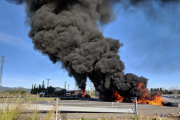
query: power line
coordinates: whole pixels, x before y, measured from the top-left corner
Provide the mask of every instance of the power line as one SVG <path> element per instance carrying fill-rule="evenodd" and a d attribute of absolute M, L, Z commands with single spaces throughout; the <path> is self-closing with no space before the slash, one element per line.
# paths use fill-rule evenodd
<path fill-rule="evenodd" d="M 30 75 L 30 74 L 33 74 L 35 75 L 38 76 L 44 79 L 44 78 L 48 78 L 37 73 L 32 71 L 33 71 L 26 68 L 23 68 L 22 66 L 19 65 L 14 63 L 11 63 L 8 61 L 8 63 L 10 63 L 10 64 L 8 64 L 11 67 L 17 70 L 19 69 L 21 71 L 25 72 L 26 73 Z M 1 81 L 0 81 L 0 88 L 1 88 Z M 49 81 L 50 79 L 48 81 L 48 86 L 47 87 L 49 86 Z M 1 63 L 1 69 L 2 69 L 2 63 Z M 4 61 L 5 63 L 6 61 Z M 2 76 L 0 76 L 2 78 Z M 0 79 L 1 80 L 1 79 Z M 48 88 L 47 88 L 48 89 Z M 48 91 L 47 92 L 48 92 Z"/>
<path fill-rule="evenodd" d="M 68 89 L 69 91 L 69 86 L 70 86 L 68 83 Z"/>
<path fill-rule="evenodd" d="M 39 74 L 33 71 L 21 66 L 17 64 L 18 65 L 14 64 L 10 63 L 12 62 L 8 62 L 12 65 L 17 66 L 16 69 L 18 68 L 26 71 L 27 73 L 27 70 L 30 74 L 30 72 L 39 76 L 43 78 L 47 78 L 46 77 Z M 12 67 L 12 66 L 11 65 L 11 67 Z"/>
<path fill-rule="evenodd" d="M 0 76 L 0 92 L 2 92 L 2 80 L 3 72 L 3 68 L 4 62 L 8 62 L 3 59 L 6 57 L 2 56 L 1 55 L 2 58 L 1 63 Z"/>
<path fill-rule="evenodd" d="M 46 77 L 39 74 L 33 71 L 28 69 L 28 68 L 23 67 L 20 65 L 13 63 L 8 62 L 10 66 L 11 67 L 16 68 L 14 69 L 18 70 L 16 69 L 23 70 L 23 72 L 30 73 L 36 75 L 37 75 L 42 78 L 45 79 L 43 78 L 47 78 Z M 1 69 L 0 73 L 2 72 L 3 67 L 3 63 L 8 61 L 4 61 L 4 56 L 2 56 L 2 61 L 4 62 L 1 62 Z M 49 80 L 51 79 L 47 79 L 47 92 L 48 94 Z M 2 75 L 0 74 L 0 81 L 2 78 Z M 1 81 L 0 82 L 0 88 L 1 86 Z"/>
<path fill-rule="evenodd" d="M 66 90 L 66 81 L 65 83 L 65 86 L 64 86 Z"/>
<path fill-rule="evenodd" d="M 49 87 L 49 80 L 51 79 L 47 79 L 47 87 Z"/>

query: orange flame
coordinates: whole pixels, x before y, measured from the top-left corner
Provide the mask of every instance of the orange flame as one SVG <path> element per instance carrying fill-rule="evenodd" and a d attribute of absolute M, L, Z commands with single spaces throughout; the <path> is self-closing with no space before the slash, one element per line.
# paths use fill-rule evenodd
<path fill-rule="evenodd" d="M 86 94 L 82 88 L 81 90 L 81 96 L 84 97 L 85 97 Z"/>
<path fill-rule="evenodd" d="M 112 98 L 113 98 L 115 102 L 123 102 L 124 97 L 123 99 L 123 97 L 119 95 L 117 91 L 113 90 L 113 93 Z"/>
<path fill-rule="evenodd" d="M 148 90 L 146 88 L 142 88 L 143 83 L 139 83 L 137 86 L 141 91 L 141 97 L 138 98 L 137 103 L 149 104 L 153 105 L 157 105 L 162 106 L 162 102 L 164 102 L 166 101 L 162 98 L 160 93 L 158 91 L 156 95 L 154 95 L 150 94 Z"/>

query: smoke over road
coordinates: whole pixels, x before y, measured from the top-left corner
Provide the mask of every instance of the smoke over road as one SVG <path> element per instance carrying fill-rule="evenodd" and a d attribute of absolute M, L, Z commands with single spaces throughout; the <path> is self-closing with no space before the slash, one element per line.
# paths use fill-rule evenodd
<path fill-rule="evenodd" d="M 118 50 L 124 45 L 118 40 L 104 37 L 102 33 L 99 30 L 99 25 L 103 25 L 113 21 L 115 17 L 113 10 L 113 5 L 117 3 L 126 5 L 127 4 L 120 0 L 6 0 L 16 4 L 23 4 L 25 5 L 28 18 L 31 29 L 29 33 L 29 36 L 34 44 L 34 49 L 35 49 L 44 54 L 48 55 L 50 59 L 53 63 L 60 62 L 62 63 L 64 68 L 68 71 L 70 77 L 74 77 L 79 88 L 85 90 L 87 77 L 93 82 L 96 89 L 102 95 L 105 100 L 109 100 L 113 90 L 117 91 L 121 96 L 128 98 L 135 96 L 141 96 L 141 89 L 145 89 L 147 86 L 147 79 L 143 77 L 139 77 L 133 74 L 124 74 L 123 70 L 125 69 L 124 63 L 120 60 L 120 56 L 118 54 Z M 143 0 L 130 0 L 127 5 L 138 7 L 140 7 L 140 4 L 146 2 Z M 139 89 L 138 84 L 143 83 L 143 85 Z M 161 0 L 167 2 L 170 0 Z"/>

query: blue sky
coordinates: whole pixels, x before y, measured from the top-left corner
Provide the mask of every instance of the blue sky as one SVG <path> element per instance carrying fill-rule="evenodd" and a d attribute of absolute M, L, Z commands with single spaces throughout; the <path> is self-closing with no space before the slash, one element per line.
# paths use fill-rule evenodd
<path fill-rule="evenodd" d="M 176 5 L 168 5 L 163 8 L 157 8 L 152 16 L 149 12 L 145 7 L 141 9 L 135 9 L 125 10 L 120 6 L 116 6 L 116 11 L 118 11 L 116 20 L 102 27 L 101 30 L 105 36 L 114 38 L 120 40 L 124 45 L 120 50 L 119 54 L 122 60 L 125 64 L 125 73 L 131 73 L 135 74 L 139 76 L 143 76 L 149 79 L 148 84 L 148 88 L 162 87 L 167 89 L 173 86 L 180 86 L 180 47 L 180 25 L 179 23 L 180 19 L 179 15 L 180 11 Z M 11 87 L 15 87 L 22 86 L 30 89 L 32 84 L 42 84 L 43 79 L 47 83 L 46 79 L 50 78 L 50 85 L 60 87 L 64 87 L 64 83 L 65 81 L 70 85 L 70 89 L 74 89 L 75 85 L 75 80 L 67 75 L 69 74 L 65 70 L 61 68 L 61 64 L 52 64 L 48 57 L 34 50 L 31 40 L 27 35 L 30 29 L 30 27 L 25 23 L 26 17 L 25 11 L 23 6 L 18 6 L 7 2 L 3 0 L 0 1 L 0 56 L 5 56 L 5 60 L 9 61 L 4 64 L 3 74 L 3 78 L 2 82 L 3 86 Z M 91 84 L 89 80 L 87 84 L 87 90 Z"/>

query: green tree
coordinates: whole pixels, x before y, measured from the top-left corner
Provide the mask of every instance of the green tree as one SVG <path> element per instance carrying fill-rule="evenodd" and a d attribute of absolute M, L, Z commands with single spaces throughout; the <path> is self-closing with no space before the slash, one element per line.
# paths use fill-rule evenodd
<path fill-rule="evenodd" d="M 166 88 L 163 93 L 164 94 L 169 94 L 169 92 Z"/>
<path fill-rule="evenodd" d="M 151 88 L 150 91 L 151 94 L 153 92 L 153 88 Z"/>
<path fill-rule="evenodd" d="M 46 88 L 45 87 L 44 81 L 43 79 L 42 85 L 42 89 Z"/>
<path fill-rule="evenodd" d="M 164 91 L 163 88 L 160 88 L 160 91 L 163 95 Z"/>
<path fill-rule="evenodd" d="M 34 88 L 33 94 L 36 94 L 37 92 L 36 84 L 35 83 Z"/>
<path fill-rule="evenodd" d="M 33 83 L 32 85 L 31 93 L 32 95 L 34 91 L 33 87 Z"/>
<path fill-rule="evenodd" d="M 48 88 L 48 94 L 54 93 L 55 92 L 55 88 L 51 86 L 49 87 Z"/>
<path fill-rule="evenodd" d="M 42 90 L 40 83 L 39 86 L 39 92 L 43 91 Z"/>
<path fill-rule="evenodd" d="M 21 94 L 27 93 L 26 92 L 26 91 L 22 89 L 17 91 L 17 92 Z"/>
<path fill-rule="evenodd" d="M 160 88 L 158 88 L 157 91 L 160 91 Z"/>

